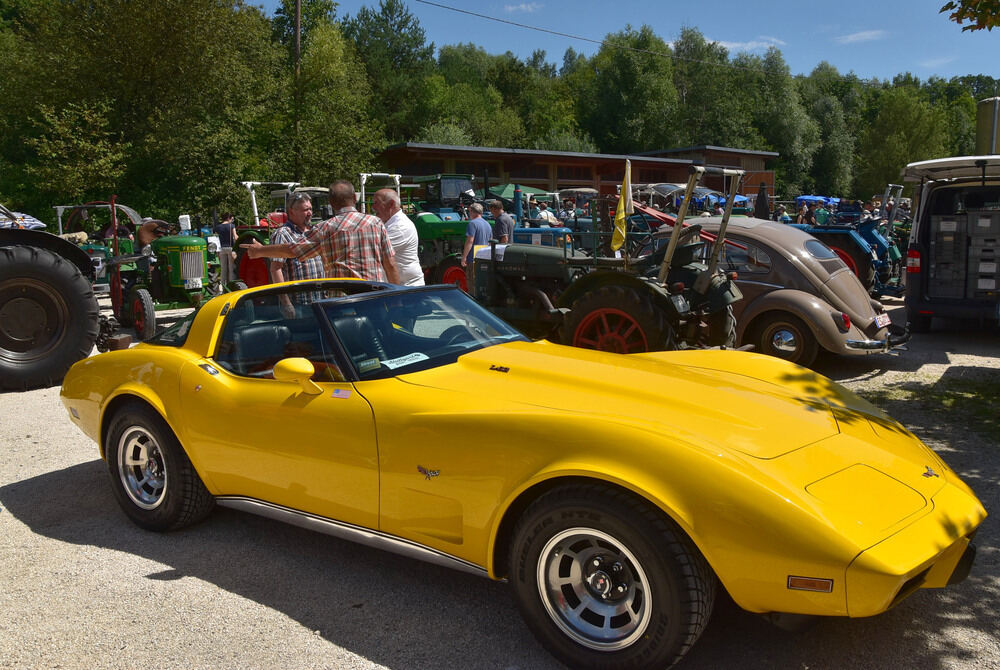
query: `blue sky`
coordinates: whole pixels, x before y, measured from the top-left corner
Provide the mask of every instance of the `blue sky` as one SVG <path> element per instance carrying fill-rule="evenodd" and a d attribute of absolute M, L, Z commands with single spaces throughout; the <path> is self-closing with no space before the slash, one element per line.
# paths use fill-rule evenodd
<path fill-rule="evenodd" d="M 733 52 L 763 53 L 772 44 L 780 49 L 793 74 L 807 74 L 824 59 L 843 73 L 852 71 L 863 79 L 886 78 L 908 71 L 923 80 L 933 75 L 949 78 L 956 75 L 985 74 L 1000 78 L 1000 30 L 965 32 L 938 11 L 946 0 L 843 0 L 821 3 L 809 0 L 732 1 L 728 0 L 617 0 L 613 1 L 523 0 L 433 0 L 437 3 L 521 24 L 527 24 L 597 41 L 630 23 L 634 28 L 647 24 L 668 43 L 677 37 L 682 27 L 696 27 L 710 40 L 722 43 Z M 510 51 L 523 58 L 540 48 L 546 50 L 548 61 L 560 65 L 567 46 L 591 56 L 600 46 L 592 42 L 551 35 L 467 15 L 411 0 L 405 0 L 435 46 L 473 41 L 490 53 Z M 378 7 L 378 0 L 340 0 L 337 16 L 354 15 L 362 6 Z M 278 0 L 262 1 L 265 11 L 272 11 Z"/>

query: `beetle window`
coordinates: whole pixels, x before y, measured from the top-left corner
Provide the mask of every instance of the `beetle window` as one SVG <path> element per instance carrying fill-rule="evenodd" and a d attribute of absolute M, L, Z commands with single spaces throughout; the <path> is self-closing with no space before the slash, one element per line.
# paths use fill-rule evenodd
<path fill-rule="evenodd" d="M 819 240 L 811 239 L 805 242 L 804 246 L 811 256 L 819 260 L 825 260 L 835 258 L 839 258 L 829 247 Z"/>
<path fill-rule="evenodd" d="M 243 297 L 229 313 L 216 351 L 215 362 L 221 367 L 238 376 L 272 379 L 274 365 L 283 358 L 302 357 L 311 361 L 316 369 L 313 381 L 344 381 L 344 377 L 338 364 L 330 342 L 318 320 L 311 304 L 285 300 L 294 297 L 295 286 L 287 290 L 252 294 Z"/>
<path fill-rule="evenodd" d="M 752 274 L 765 274 L 770 272 L 772 263 L 769 255 L 761 248 L 740 239 L 740 243 L 747 248 L 743 249 L 732 245 L 724 245 L 725 253 L 724 267 L 729 271 L 736 271 L 739 275 Z M 710 242 L 705 245 L 705 255 L 710 254 L 712 246 Z"/>

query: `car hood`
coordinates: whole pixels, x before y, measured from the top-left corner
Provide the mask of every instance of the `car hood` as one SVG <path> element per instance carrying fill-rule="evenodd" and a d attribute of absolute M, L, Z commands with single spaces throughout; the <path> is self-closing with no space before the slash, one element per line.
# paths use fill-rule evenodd
<path fill-rule="evenodd" d="M 624 424 L 640 425 L 644 430 L 662 431 L 693 444 L 718 445 L 761 459 L 770 459 L 837 434 L 838 424 L 829 400 L 843 390 L 813 372 L 756 354 L 731 351 L 704 352 L 664 352 L 628 355 L 612 354 L 541 342 L 515 342 L 490 347 L 461 356 L 455 364 L 399 377 L 405 382 L 467 393 L 485 406 L 502 403 L 542 407 Z"/>
<path fill-rule="evenodd" d="M 853 272 L 846 268 L 832 274 L 824 285 L 835 298 L 833 304 L 847 312 L 860 328 L 865 329 L 875 320 L 876 314 L 871 298 L 858 278 Z"/>

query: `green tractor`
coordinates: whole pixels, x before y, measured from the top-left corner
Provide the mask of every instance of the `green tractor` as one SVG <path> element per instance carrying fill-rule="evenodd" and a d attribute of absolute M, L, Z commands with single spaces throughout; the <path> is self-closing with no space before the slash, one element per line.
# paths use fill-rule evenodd
<path fill-rule="evenodd" d="M 161 220 L 144 219 L 134 210 L 118 203 L 113 196 L 110 202 L 95 202 L 82 205 L 56 207 L 60 230 L 63 230 L 62 214 L 69 209 L 66 230 L 86 232 L 88 239 L 79 246 L 93 259 L 96 269 L 95 292 L 109 294 L 114 316 L 121 325 L 134 327 L 139 341 L 148 339 L 156 331 L 156 312 L 198 306 L 202 301 L 227 290 L 245 288 L 241 282 L 223 287 L 219 281 L 217 258 L 210 262 L 209 242 L 204 238 L 188 234 L 177 234 L 178 226 Z M 98 214 L 106 210 L 110 215 L 110 222 L 105 226 Z"/>
<path fill-rule="evenodd" d="M 569 345 L 622 353 L 711 346 L 734 346 L 735 326 L 731 305 L 743 297 L 730 276 L 718 269 L 717 262 L 732 207 L 728 208 L 718 237 L 702 234 L 700 224 L 684 225 L 686 209 L 683 205 L 676 219 L 637 204 L 636 211 L 649 219 L 648 229 L 628 233 L 626 248 L 646 244 L 648 252 L 637 256 L 592 255 L 591 251 L 606 246 L 601 240 L 583 244 L 585 251 L 575 247 L 577 237 L 588 234 L 577 232 L 572 245 L 563 248 L 520 244 L 496 245 L 476 251 L 472 294 L 480 303 L 533 338 L 547 338 Z M 593 208 L 600 222 L 598 234 L 611 238 L 611 222 L 604 202 Z M 688 194 L 705 172 L 718 170 L 694 166 L 690 177 Z M 715 243 L 709 259 L 702 258 L 706 238 Z M 741 170 L 725 170 L 726 176 L 742 176 Z M 669 231 L 669 241 L 662 233 Z"/>
<path fill-rule="evenodd" d="M 420 244 L 418 254 L 428 283 L 441 283 L 456 284 L 467 290 L 466 272 L 461 265 L 461 254 L 465 243 L 467 222 L 464 218 L 465 206 L 474 202 L 474 176 L 465 174 L 437 174 L 415 178 L 413 185 L 403 186 L 409 190 L 407 212 L 416 227 Z"/>

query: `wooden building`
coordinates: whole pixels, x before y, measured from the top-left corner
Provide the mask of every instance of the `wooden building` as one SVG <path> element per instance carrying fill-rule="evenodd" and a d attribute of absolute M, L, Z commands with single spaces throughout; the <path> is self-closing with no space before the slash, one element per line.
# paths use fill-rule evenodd
<path fill-rule="evenodd" d="M 404 182 L 417 176 L 440 173 L 474 174 L 479 185 L 487 172 L 491 184 L 514 183 L 550 191 L 581 187 L 595 188 L 602 193 L 615 194 L 623 179 L 625 159 L 632 161 L 632 183 L 686 182 L 691 164 L 699 165 L 742 168 L 748 172 L 740 192 L 749 195 L 756 194 L 763 180 L 773 194 L 775 174 L 765 166 L 766 160 L 777 157 L 778 153 L 709 146 L 692 147 L 626 155 L 585 153 L 488 147 L 455 146 L 408 142 L 390 146 L 379 155 L 385 171 L 402 174 Z M 706 179 L 704 185 L 721 190 L 725 187 L 720 178 Z"/>

